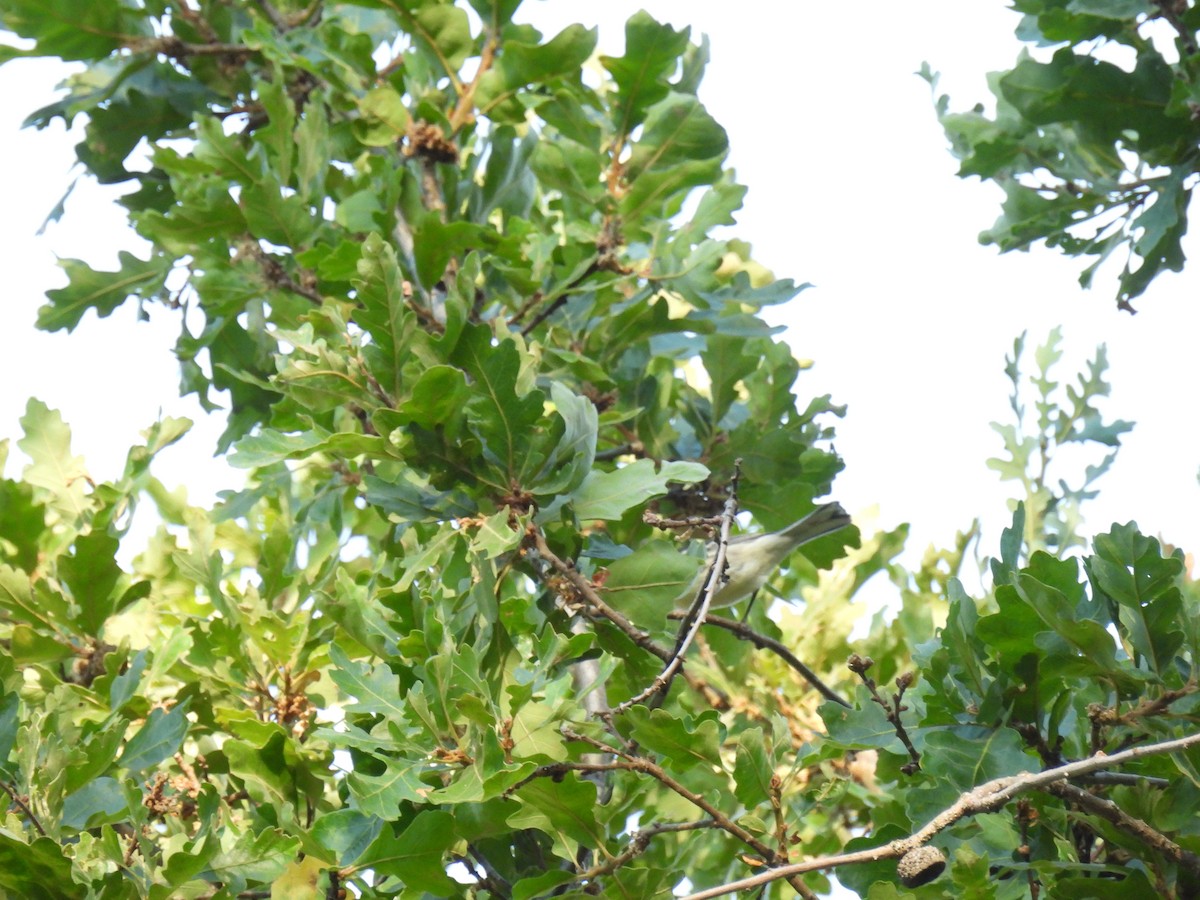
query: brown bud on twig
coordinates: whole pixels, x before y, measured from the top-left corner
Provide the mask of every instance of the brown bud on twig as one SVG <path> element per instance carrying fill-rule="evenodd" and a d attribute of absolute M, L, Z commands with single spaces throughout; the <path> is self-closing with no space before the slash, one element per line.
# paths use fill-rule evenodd
<path fill-rule="evenodd" d="M 847 661 L 848 668 L 853 672 L 861 676 L 865 674 L 874 664 L 874 660 L 869 657 L 862 657 L 857 654 L 852 654 Z"/>

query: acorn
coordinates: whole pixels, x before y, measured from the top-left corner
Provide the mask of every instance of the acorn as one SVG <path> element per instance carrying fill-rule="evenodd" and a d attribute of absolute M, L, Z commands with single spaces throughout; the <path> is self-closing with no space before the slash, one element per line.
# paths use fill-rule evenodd
<path fill-rule="evenodd" d="M 939 848 L 931 846 L 921 846 L 911 850 L 902 856 L 897 865 L 897 874 L 902 885 L 908 888 L 919 887 L 936 879 L 946 869 L 946 858 Z"/>

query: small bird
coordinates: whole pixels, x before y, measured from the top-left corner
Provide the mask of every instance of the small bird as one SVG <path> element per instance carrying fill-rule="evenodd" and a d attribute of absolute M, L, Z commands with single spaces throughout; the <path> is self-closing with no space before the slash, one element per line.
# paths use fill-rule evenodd
<path fill-rule="evenodd" d="M 787 556 L 800 545 L 851 525 L 852 520 L 839 503 L 833 502 L 818 507 L 803 518 L 781 530 L 763 534 L 740 535 L 730 538 L 727 545 L 725 578 L 718 586 L 710 603 L 710 608 L 726 607 L 754 594 L 761 588 Z M 716 542 L 708 544 L 707 565 L 701 569 L 693 583 L 681 598 L 684 604 L 691 604 L 704 584 L 716 556 Z"/>

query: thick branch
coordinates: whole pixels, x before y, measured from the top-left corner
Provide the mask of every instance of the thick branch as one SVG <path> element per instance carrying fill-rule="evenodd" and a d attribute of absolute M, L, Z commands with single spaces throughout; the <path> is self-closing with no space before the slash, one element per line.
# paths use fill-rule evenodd
<path fill-rule="evenodd" d="M 926 843 L 935 835 L 965 817 L 997 811 L 1018 795 L 1034 790 L 1046 790 L 1048 786 L 1109 769 L 1148 756 L 1179 752 L 1200 744 L 1200 732 L 1180 739 L 1136 747 L 1111 755 L 1100 754 L 1062 766 L 1035 773 L 1026 773 L 994 779 L 964 794 L 951 806 L 940 813 L 912 835 L 869 850 L 818 858 L 775 868 L 747 878 L 721 885 L 686 896 L 682 900 L 705 900 L 755 888 L 775 880 L 816 870 L 902 857 L 906 853 Z"/>

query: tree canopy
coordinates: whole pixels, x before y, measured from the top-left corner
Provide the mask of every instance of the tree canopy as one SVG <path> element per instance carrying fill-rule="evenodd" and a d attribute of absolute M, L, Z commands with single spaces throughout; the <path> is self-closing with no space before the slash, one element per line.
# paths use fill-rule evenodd
<path fill-rule="evenodd" d="M 37 326 L 65 331 L 127 303 L 179 321 L 180 386 L 228 423 L 218 447 L 248 478 L 207 509 L 153 475 L 154 457 L 188 430 L 181 418 L 152 422 L 117 480 L 94 481 L 60 414 L 32 398 L 21 421 L 24 469 L 0 480 L 0 788 L 8 798 L 0 831 L 0 887 L 15 896 L 81 898 L 715 896 L 762 885 L 772 897 L 827 893 L 831 874 L 865 898 L 1194 896 L 1200 888 L 1196 587 L 1179 552 L 1126 523 L 1086 542 L 1078 518 L 1131 424 L 1107 419 L 1104 351 L 1074 378 L 1060 380 L 1058 333 L 1032 348 L 1022 335 L 1007 362 L 1013 413 L 992 468 L 1019 486 L 1011 524 L 976 578 L 972 525 L 913 568 L 898 563 L 907 528 L 867 535 L 848 527 L 805 545 L 734 618 L 707 611 L 720 568 L 691 596 L 709 536 L 719 565 L 730 529 L 777 530 L 817 507 L 844 465 L 832 445 L 840 406 L 805 390 L 805 370 L 760 314 L 806 287 L 764 270 L 743 240 L 723 236 L 746 192 L 724 165 L 730 138 L 698 98 L 709 43 L 641 12 L 627 22 L 623 55 L 597 55 L 597 34 L 577 25 L 550 36 L 512 20 L 520 0 L 271 3 L 267 0 L 0 0 L 0 24 L 27 41 L 0 51 L 0 61 L 42 55 L 83 64 L 30 124 L 87 119 L 77 158 L 94 179 L 126 188 L 121 202 L 150 252 L 123 254 L 115 272 L 66 259 L 67 286 L 49 290 Z M 855 601 L 868 579 L 889 579 L 897 609 L 871 615 Z M 152 507 L 162 524 L 146 546 L 129 547 L 132 510 Z M 1064 446 L 1088 456 L 1085 466 L 1058 459 Z"/>

